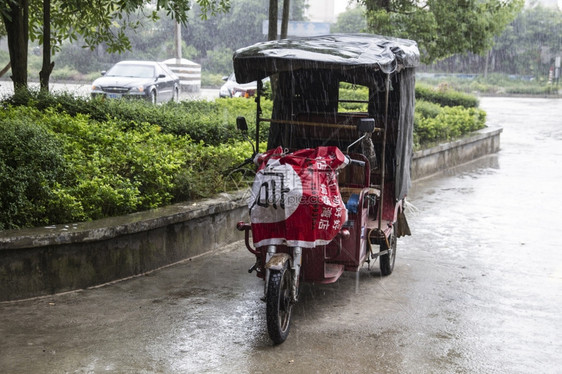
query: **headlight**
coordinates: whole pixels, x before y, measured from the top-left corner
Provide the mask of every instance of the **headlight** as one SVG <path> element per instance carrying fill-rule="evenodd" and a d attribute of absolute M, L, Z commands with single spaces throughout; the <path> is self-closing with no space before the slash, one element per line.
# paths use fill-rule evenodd
<path fill-rule="evenodd" d="M 140 93 L 144 92 L 144 87 L 142 86 L 135 86 L 137 87 L 132 87 L 130 90 L 130 92 L 142 92 Z"/>

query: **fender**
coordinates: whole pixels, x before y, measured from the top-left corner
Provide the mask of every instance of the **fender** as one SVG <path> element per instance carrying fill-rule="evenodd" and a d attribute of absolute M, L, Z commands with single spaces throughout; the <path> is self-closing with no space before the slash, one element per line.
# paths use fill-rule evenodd
<path fill-rule="evenodd" d="M 271 258 L 265 265 L 265 269 L 275 270 L 279 270 L 278 271 L 282 270 L 286 263 L 289 262 L 290 267 L 292 268 L 292 258 L 289 254 L 285 253 L 275 253 Z"/>

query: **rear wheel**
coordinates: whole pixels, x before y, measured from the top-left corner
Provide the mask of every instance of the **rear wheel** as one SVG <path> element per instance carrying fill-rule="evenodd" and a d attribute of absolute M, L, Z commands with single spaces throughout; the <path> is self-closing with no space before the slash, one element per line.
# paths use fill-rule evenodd
<path fill-rule="evenodd" d="M 381 274 L 384 276 L 389 275 L 393 272 L 396 256 L 397 243 L 397 239 L 394 233 L 394 227 L 392 232 L 388 238 L 388 243 L 390 246 L 389 248 L 385 240 L 380 246 L 380 250 L 384 251 L 388 250 L 388 253 L 383 255 L 379 256 Z"/>
<path fill-rule="evenodd" d="M 270 270 L 266 302 L 266 314 L 268 333 L 274 344 L 280 344 L 285 341 L 289 333 L 292 307 L 291 298 L 291 274 L 287 261 L 282 270 Z"/>

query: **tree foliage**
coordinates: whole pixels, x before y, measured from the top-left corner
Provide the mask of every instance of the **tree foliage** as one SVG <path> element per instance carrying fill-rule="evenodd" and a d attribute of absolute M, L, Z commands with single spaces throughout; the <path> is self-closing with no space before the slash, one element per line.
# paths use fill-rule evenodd
<path fill-rule="evenodd" d="M 192 45 L 205 56 L 206 52 L 214 49 L 227 47 L 233 50 L 242 46 L 259 41 L 264 40 L 262 32 L 262 24 L 263 20 L 267 19 L 267 8 L 262 0 L 233 0 L 229 12 L 217 16 L 205 22 L 200 19 L 201 8 L 195 6 L 189 17 L 189 23 L 183 28 L 182 35 L 190 46 Z"/>
<path fill-rule="evenodd" d="M 266 40 L 266 36 L 262 32 L 262 22 L 268 19 L 268 0 L 232 0 L 229 12 L 221 14 L 205 22 L 201 21 L 199 15 L 201 11 L 198 7 L 194 7 L 192 12 L 189 16 L 189 21 L 182 31 L 182 34 L 189 45 L 193 45 L 197 50 L 202 51 L 205 55 L 208 50 L 227 47 L 233 50 L 258 42 Z M 290 19 L 296 21 L 303 20 L 304 6 L 304 0 L 291 0 Z"/>
<path fill-rule="evenodd" d="M 59 49 L 61 44 L 65 40 L 76 41 L 80 35 L 87 47 L 92 49 L 103 42 L 109 52 L 119 52 L 131 48 L 131 44 L 125 33 L 128 28 L 137 29 L 142 22 L 137 18 L 131 18 L 132 14 L 139 10 L 143 12 L 148 20 L 154 20 L 158 18 L 158 11 L 162 10 L 170 17 L 184 24 L 187 22 L 192 2 L 188 0 L 96 0 L 95 2 L 82 0 L 51 0 L 51 14 L 50 19 L 51 31 L 50 38 L 52 50 L 44 53 L 51 53 Z M 27 87 L 27 46 L 29 39 L 38 41 L 43 45 L 43 0 L 0 0 L 0 12 L 8 38 L 14 85 L 18 87 Z M 229 9 L 231 0 L 195 0 L 201 10 L 200 17 L 206 19 L 208 15 L 215 15 Z"/>
<path fill-rule="evenodd" d="M 196 3 L 188 14 L 188 19 L 181 32 L 184 46 L 182 50 L 183 57 L 202 64 L 203 71 L 224 75 L 230 74 L 232 67 L 232 55 L 235 50 L 267 39 L 262 32 L 262 22 L 268 18 L 267 0 L 232 0 L 229 12 L 216 14 L 206 20 L 202 19 L 202 10 Z M 106 43 L 101 43 L 94 52 L 80 47 L 85 44 L 80 38 L 76 43 L 65 42 L 55 57 L 59 68 L 63 65 L 82 73 L 104 70 L 119 60 L 131 59 L 163 60 L 173 56 L 173 21 L 161 11 L 157 14 L 158 19 L 153 21 L 146 18 L 140 10 L 128 16 L 130 20 L 136 19 L 140 21 L 139 27 L 133 30 L 129 28 L 124 31 L 125 35 L 130 42 L 132 48 L 117 54 L 107 53 Z M 290 20 L 303 20 L 304 0 L 292 0 Z"/>
<path fill-rule="evenodd" d="M 131 48 L 131 43 L 126 31 L 138 29 L 142 25 L 156 21 L 163 15 L 187 25 L 191 1 L 185 0 L 158 0 L 154 2 L 147 0 L 99 0 L 95 2 L 85 1 L 52 0 L 51 21 L 53 28 L 53 33 L 51 37 L 55 43 L 54 48 L 58 50 L 62 42 L 67 40 L 71 42 L 77 41 L 80 36 L 84 44 L 91 49 L 103 43 L 109 53 L 122 52 Z M 41 1 L 31 0 L 30 9 L 30 37 L 32 41 L 36 40 L 43 44 L 41 12 Z M 200 10 L 199 15 L 203 20 L 207 20 L 209 14 L 214 16 L 223 11 L 227 11 L 230 6 L 230 0 L 196 0 L 197 5 Z"/>
<path fill-rule="evenodd" d="M 491 58 L 494 70 L 499 70 L 515 74 L 535 74 L 540 73 L 547 74 L 552 62 L 548 56 L 562 52 L 562 12 L 550 10 L 540 7 L 526 9 L 511 23 L 503 34 L 497 38 L 491 53 Z"/>
<path fill-rule="evenodd" d="M 481 56 L 472 54 L 456 55 L 434 64 L 431 68 L 436 71 L 445 72 L 468 73 L 486 72 L 491 73 L 504 73 L 524 76 L 528 79 L 532 76 L 541 80 L 546 80 L 550 69 L 553 64 L 553 58 L 561 54 L 562 50 L 562 12 L 537 6 L 538 7 L 526 7 L 513 22 L 509 24 L 501 35 L 495 38 L 494 45 L 487 56 Z M 495 76 L 489 75 L 487 79 L 488 83 L 497 84 Z M 500 84 L 505 85 L 506 81 Z"/>
<path fill-rule="evenodd" d="M 523 6 L 524 0 L 489 0 L 485 1 L 471 0 L 429 0 L 425 1 L 409 0 L 357 0 L 367 8 L 368 29 L 374 33 L 412 39 L 417 41 L 422 55 L 422 60 L 427 63 L 442 59 L 457 53 L 463 53 L 470 52 L 478 54 L 484 53 L 492 46 L 494 37 L 500 34 L 503 30 L 516 16 Z"/>
<path fill-rule="evenodd" d="M 338 15 L 336 23 L 332 25 L 331 30 L 334 33 L 352 33 L 365 32 L 367 26 L 365 12 L 364 8 L 360 7 L 354 7 Z"/>

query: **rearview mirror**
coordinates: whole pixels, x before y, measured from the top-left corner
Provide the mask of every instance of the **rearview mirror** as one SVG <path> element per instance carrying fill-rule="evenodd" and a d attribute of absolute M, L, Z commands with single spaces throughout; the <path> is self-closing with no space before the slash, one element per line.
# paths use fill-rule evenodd
<path fill-rule="evenodd" d="M 364 134 L 358 139 L 352 143 L 347 147 L 346 153 L 349 153 L 350 149 L 359 142 L 363 139 L 368 137 L 374 132 L 375 128 L 375 122 L 374 118 L 361 118 L 357 124 L 357 129 L 360 134 Z"/>
<path fill-rule="evenodd" d="M 237 129 L 243 132 L 247 132 L 248 130 L 248 126 L 245 117 L 239 116 L 238 118 L 237 116 L 236 123 Z"/>
<path fill-rule="evenodd" d="M 374 131 L 375 127 L 375 122 L 374 118 L 361 118 L 358 124 L 357 125 L 357 130 L 361 133 L 371 133 Z"/>

